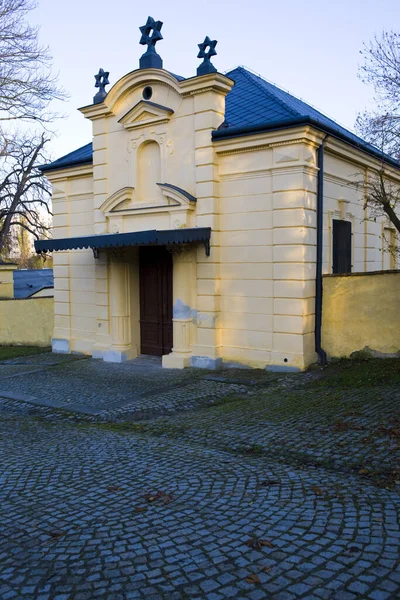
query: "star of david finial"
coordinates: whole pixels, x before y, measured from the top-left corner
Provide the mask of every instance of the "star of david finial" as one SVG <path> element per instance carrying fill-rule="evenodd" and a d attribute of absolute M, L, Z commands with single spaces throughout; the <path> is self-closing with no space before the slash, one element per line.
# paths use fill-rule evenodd
<path fill-rule="evenodd" d="M 201 75 L 209 73 L 216 72 L 217 70 L 210 60 L 211 57 L 217 55 L 215 48 L 217 44 L 217 40 L 212 40 L 207 36 L 206 36 L 203 43 L 198 44 L 199 49 L 198 58 L 203 58 L 203 62 L 199 66 L 197 69 L 197 75 Z"/>
<path fill-rule="evenodd" d="M 147 51 L 141 56 L 139 64 L 140 68 L 162 68 L 162 59 L 155 50 L 155 46 L 158 41 L 164 39 L 161 33 L 161 29 L 163 24 L 161 21 L 156 21 L 151 17 L 149 16 L 145 25 L 140 27 L 139 28 L 141 32 L 140 45 L 147 45 Z"/>
<path fill-rule="evenodd" d="M 95 79 L 95 87 L 100 89 L 96 94 L 93 99 L 94 104 L 103 102 L 107 94 L 106 89 L 105 91 L 105 86 L 109 84 L 109 73 L 100 68 L 98 73 L 94 75 Z"/>

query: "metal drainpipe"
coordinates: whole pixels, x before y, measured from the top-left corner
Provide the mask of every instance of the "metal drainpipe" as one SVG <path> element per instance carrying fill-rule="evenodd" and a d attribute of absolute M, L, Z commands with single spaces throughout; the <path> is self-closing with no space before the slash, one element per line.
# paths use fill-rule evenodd
<path fill-rule="evenodd" d="M 317 199 L 316 222 L 317 229 L 316 250 L 317 255 L 316 266 L 316 281 L 315 304 L 315 348 L 322 365 L 327 364 L 327 356 L 321 345 L 322 306 L 323 290 L 322 280 L 323 246 L 323 188 L 324 166 L 324 145 L 328 135 L 326 135 L 317 151 L 317 165 L 319 169 L 317 179 Z"/>

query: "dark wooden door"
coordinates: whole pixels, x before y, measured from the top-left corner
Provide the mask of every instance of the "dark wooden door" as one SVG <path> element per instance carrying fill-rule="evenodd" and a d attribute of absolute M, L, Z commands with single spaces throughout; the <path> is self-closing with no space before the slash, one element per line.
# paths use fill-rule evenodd
<path fill-rule="evenodd" d="M 140 316 L 141 354 L 160 356 L 170 353 L 172 349 L 172 257 L 165 247 L 141 247 L 139 255 L 140 291 Z"/>

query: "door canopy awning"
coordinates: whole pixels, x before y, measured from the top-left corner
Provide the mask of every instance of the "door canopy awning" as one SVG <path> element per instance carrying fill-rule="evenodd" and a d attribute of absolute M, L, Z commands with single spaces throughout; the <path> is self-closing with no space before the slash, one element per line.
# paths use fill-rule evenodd
<path fill-rule="evenodd" d="M 146 245 L 169 245 L 180 244 L 203 243 L 208 257 L 210 254 L 210 245 L 211 227 L 203 227 L 201 228 L 189 228 L 170 230 L 152 230 L 137 232 L 96 235 L 56 239 L 40 240 L 34 241 L 35 249 L 38 254 L 53 251 L 59 251 L 92 248 L 96 257 L 99 250 L 116 247 L 124 247 Z"/>

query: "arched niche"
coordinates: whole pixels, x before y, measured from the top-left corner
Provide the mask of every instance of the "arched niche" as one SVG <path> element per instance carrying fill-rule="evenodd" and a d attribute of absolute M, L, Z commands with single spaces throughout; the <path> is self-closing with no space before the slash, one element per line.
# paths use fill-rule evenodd
<path fill-rule="evenodd" d="M 161 180 L 161 154 L 159 145 L 156 141 L 151 140 L 141 143 L 138 149 L 137 156 L 137 200 L 151 203 L 160 201 L 162 197 L 158 184 Z"/>

